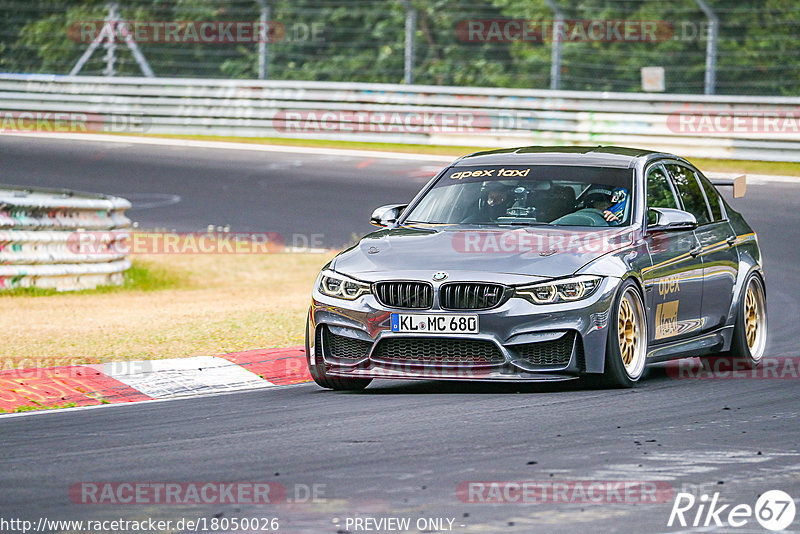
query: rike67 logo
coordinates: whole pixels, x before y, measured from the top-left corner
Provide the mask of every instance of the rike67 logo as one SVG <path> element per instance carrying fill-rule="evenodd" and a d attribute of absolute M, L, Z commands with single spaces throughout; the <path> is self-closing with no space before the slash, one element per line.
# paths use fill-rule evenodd
<path fill-rule="evenodd" d="M 752 525 L 753 518 L 763 528 L 772 531 L 780 531 L 789 527 L 795 519 L 796 505 L 791 496 L 782 490 L 770 490 L 759 496 L 754 506 L 744 503 L 734 505 L 718 503 L 720 494 L 716 491 L 710 498 L 706 493 L 697 498 L 691 493 L 680 492 L 676 495 L 667 524 L 668 527 L 678 526 L 683 527 L 728 527 L 739 528 Z"/>

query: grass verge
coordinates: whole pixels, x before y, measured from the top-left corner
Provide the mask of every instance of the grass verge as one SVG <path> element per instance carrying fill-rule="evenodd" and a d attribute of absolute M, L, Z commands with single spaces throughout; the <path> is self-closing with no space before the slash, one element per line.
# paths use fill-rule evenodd
<path fill-rule="evenodd" d="M 66 403 L 62 405 L 39 405 L 41 404 L 18 406 L 12 410 L 8 410 L 0 409 L 0 414 L 5 413 L 19 413 L 35 411 L 47 410 L 51 410 L 76 407 L 78 405 L 75 403 Z"/>
<path fill-rule="evenodd" d="M 741 160 L 713 159 L 697 158 L 685 158 L 690 161 L 702 171 L 707 172 L 736 172 L 744 174 L 760 174 L 771 175 L 800 176 L 800 163 L 796 162 L 780 162 Z"/>
<path fill-rule="evenodd" d="M 446 155 L 457 157 L 466 154 L 483 150 L 491 150 L 498 147 L 454 146 L 418 144 L 367 142 L 329 140 L 299 139 L 276 137 L 249 137 L 198 135 L 137 134 L 123 133 L 118 135 L 178 139 L 206 141 L 214 141 L 289 146 L 331 148 L 399 152 L 404 153 Z"/>
<path fill-rule="evenodd" d="M 177 269 L 141 260 L 134 260 L 130 268 L 126 271 L 123 286 L 101 286 L 94 289 L 82 290 L 68 293 L 57 291 L 56 289 L 31 287 L 15 288 L 0 292 L 0 299 L 7 297 L 43 297 L 61 295 L 91 295 L 115 293 L 130 291 L 154 291 L 181 287 L 186 285 L 187 273 L 181 272 Z"/>
<path fill-rule="evenodd" d="M 218 255 L 152 255 L 135 257 L 124 286 L 71 293 L 58 293 L 45 290 L 20 290 L 0 295 L 0 304 L 7 313 L 0 314 L 0 331 L 4 331 L 4 342 L 0 347 L 0 369 L 73 365 L 125 360 L 170 358 L 217 354 L 261 348 L 295 346 L 303 343 L 304 322 L 313 283 L 319 270 L 334 254 L 222 254 Z"/>

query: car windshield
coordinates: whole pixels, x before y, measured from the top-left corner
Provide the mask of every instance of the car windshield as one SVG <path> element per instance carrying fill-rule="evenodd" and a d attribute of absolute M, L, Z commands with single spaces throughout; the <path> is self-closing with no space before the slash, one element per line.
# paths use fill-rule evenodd
<path fill-rule="evenodd" d="M 448 169 L 405 218 L 405 223 L 501 225 L 603 226 L 619 226 L 629 224 L 631 218 L 633 170 L 625 168 L 570 166 L 543 166 L 498 165 L 494 166 L 459 166 Z"/>

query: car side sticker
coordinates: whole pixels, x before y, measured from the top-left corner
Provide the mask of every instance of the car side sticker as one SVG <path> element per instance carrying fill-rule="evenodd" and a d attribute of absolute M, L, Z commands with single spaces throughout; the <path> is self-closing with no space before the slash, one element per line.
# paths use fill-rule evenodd
<path fill-rule="evenodd" d="M 655 326 L 655 339 L 661 339 L 682 334 L 700 329 L 705 323 L 705 318 L 689 319 L 678 321 L 677 317 L 679 301 L 674 300 L 657 305 L 656 309 Z"/>
<path fill-rule="evenodd" d="M 680 292 L 680 275 L 673 275 L 660 279 L 657 284 L 659 295 L 663 297 L 674 293 Z"/>
<path fill-rule="evenodd" d="M 655 339 L 661 339 L 678 333 L 678 319 L 677 321 L 679 300 L 672 300 L 674 301 L 665 302 L 657 305 L 655 321 Z"/>

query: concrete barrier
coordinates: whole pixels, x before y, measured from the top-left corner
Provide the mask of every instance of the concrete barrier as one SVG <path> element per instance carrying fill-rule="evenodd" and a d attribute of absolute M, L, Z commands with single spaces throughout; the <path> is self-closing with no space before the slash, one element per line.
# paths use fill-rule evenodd
<path fill-rule="evenodd" d="M 118 251 L 125 249 L 108 242 L 108 253 L 79 254 L 70 244 L 80 240 L 81 231 L 114 230 L 108 234 L 112 240 L 125 238 L 125 230 L 131 223 L 124 213 L 131 204 L 122 198 L 49 189 L 39 189 L 0 185 L 0 290 L 22 287 L 54 288 L 61 291 L 93 288 L 99 285 L 119 285 L 123 283 L 123 273 L 131 266 L 127 254 Z"/>

